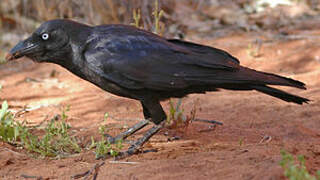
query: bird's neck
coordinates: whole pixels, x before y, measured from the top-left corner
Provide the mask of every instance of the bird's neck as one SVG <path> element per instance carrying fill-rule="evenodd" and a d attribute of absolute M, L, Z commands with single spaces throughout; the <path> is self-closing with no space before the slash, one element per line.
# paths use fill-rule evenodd
<path fill-rule="evenodd" d="M 70 49 L 69 54 L 65 56 L 63 60 L 59 62 L 63 62 L 62 63 L 56 62 L 54 63 L 58 64 L 74 74 L 86 80 L 88 80 L 88 79 L 85 74 L 85 69 L 87 69 L 83 54 L 84 52 L 84 47 L 75 43 L 70 43 Z"/>

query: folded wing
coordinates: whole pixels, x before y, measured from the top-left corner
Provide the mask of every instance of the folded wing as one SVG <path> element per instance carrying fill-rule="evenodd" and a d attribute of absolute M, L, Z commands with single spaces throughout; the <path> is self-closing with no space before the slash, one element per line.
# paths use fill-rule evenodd
<path fill-rule="evenodd" d="M 121 31 L 113 25 L 114 30 L 110 31 L 101 32 L 97 38 L 91 38 L 85 54 L 87 61 L 91 61 L 91 69 L 100 74 L 103 74 L 105 78 L 123 87 L 131 89 L 144 89 L 168 91 L 187 88 L 193 86 L 220 83 L 225 80 L 223 76 L 226 73 L 233 73 L 239 70 L 239 61 L 226 52 L 218 49 L 177 40 L 167 40 L 155 35 L 149 33 L 145 31 L 139 31 L 135 29 L 126 28 Z"/>

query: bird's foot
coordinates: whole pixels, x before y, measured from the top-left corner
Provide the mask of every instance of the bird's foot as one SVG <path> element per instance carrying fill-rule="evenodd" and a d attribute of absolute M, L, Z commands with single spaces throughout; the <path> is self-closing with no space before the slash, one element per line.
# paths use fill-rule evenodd
<path fill-rule="evenodd" d="M 105 136 L 107 139 L 107 140 L 110 144 L 114 144 L 120 141 L 124 140 L 131 135 L 137 131 L 141 129 L 146 126 L 149 122 L 148 120 L 143 120 L 131 127 L 127 130 L 121 133 L 114 137 L 108 134 L 105 134 Z"/>
<path fill-rule="evenodd" d="M 209 123 L 217 125 L 223 125 L 223 123 L 218 121 L 212 120 L 199 119 L 195 119 L 192 121 L 204 122 L 205 123 Z"/>
<path fill-rule="evenodd" d="M 127 151 L 121 152 L 119 154 L 116 158 L 117 159 L 122 159 L 130 156 L 137 153 L 141 149 L 145 142 L 146 142 L 154 135 L 163 127 L 164 123 L 160 123 L 162 124 L 156 125 L 154 126 L 145 133 L 143 137 L 140 138 L 136 141 L 129 147 Z"/>

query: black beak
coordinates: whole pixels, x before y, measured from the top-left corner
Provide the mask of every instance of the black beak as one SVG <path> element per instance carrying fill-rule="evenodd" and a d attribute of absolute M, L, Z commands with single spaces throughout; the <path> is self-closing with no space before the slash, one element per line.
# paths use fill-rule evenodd
<path fill-rule="evenodd" d="M 26 55 L 34 53 L 38 49 L 38 45 L 35 44 L 30 42 L 29 39 L 26 39 L 26 40 L 19 42 L 16 46 L 11 49 L 9 53 L 5 57 L 7 61 L 9 61 L 17 59 Z"/>

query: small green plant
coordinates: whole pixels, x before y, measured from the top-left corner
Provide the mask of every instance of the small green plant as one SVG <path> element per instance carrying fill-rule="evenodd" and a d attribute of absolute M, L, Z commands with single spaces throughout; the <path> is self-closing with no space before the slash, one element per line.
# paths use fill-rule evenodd
<path fill-rule="evenodd" d="M 174 128 L 185 127 L 183 128 L 188 128 L 189 124 L 194 120 L 196 119 L 196 101 L 193 105 L 193 107 L 188 115 L 185 115 L 184 110 L 182 106 L 182 99 L 180 98 L 181 99 L 177 99 L 176 103 L 171 99 L 170 98 L 169 104 L 170 106 L 166 122 L 167 126 L 174 129 Z"/>
<path fill-rule="evenodd" d="M 95 147 L 95 155 L 96 159 L 107 156 L 108 152 L 109 152 L 106 143 L 107 145 L 107 142 L 103 136 L 100 141 L 94 142 L 96 143 L 92 146 Z"/>
<path fill-rule="evenodd" d="M 7 101 L 4 101 L 2 104 L 0 112 L 0 140 L 11 143 L 15 143 L 15 142 L 18 138 L 20 134 L 20 130 L 23 128 L 21 124 L 13 120 L 13 114 L 9 111 L 8 110 L 8 105 Z"/>
<path fill-rule="evenodd" d="M 90 149 L 95 148 L 95 153 L 96 159 L 100 158 L 105 157 L 109 154 L 113 157 L 114 157 L 118 156 L 123 147 L 122 140 L 117 141 L 115 144 L 111 144 L 105 137 L 106 126 L 103 125 L 99 126 L 99 132 L 101 136 L 101 139 L 98 141 L 96 143 L 93 137 L 91 139 L 91 144 L 89 148 Z"/>
<path fill-rule="evenodd" d="M 155 0 L 154 6 L 154 10 L 152 12 L 152 16 L 154 17 L 153 22 L 153 27 L 152 29 L 153 33 L 158 34 L 163 34 L 164 28 L 163 24 L 160 23 L 161 17 L 163 16 L 164 12 L 162 9 L 159 9 L 159 4 L 158 0 Z M 140 25 L 141 23 L 141 13 L 140 9 L 134 9 L 133 12 L 133 18 L 134 22 L 130 24 L 133 25 L 138 28 L 144 28 Z"/>
<path fill-rule="evenodd" d="M 250 44 L 248 44 L 247 50 L 247 54 L 251 57 L 255 58 L 260 56 L 260 51 L 259 53 L 260 49 L 259 46 L 255 47 L 251 42 Z"/>
<path fill-rule="evenodd" d="M 63 121 L 67 120 L 68 116 L 66 113 L 69 111 L 70 111 L 70 105 L 66 105 L 68 106 L 62 108 L 62 112 L 61 117 Z"/>
<path fill-rule="evenodd" d="M 241 147 L 242 146 L 244 142 L 244 138 L 239 138 L 239 146 Z"/>
<path fill-rule="evenodd" d="M 120 152 L 123 147 L 122 140 L 117 141 L 115 144 L 111 144 L 108 140 L 107 142 L 103 137 L 102 140 L 97 142 L 96 147 L 96 152 L 95 150 L 96 156 L 96 158 L 103 157 L 104 157 L 108 154 L 109 154 L 113 157 L 114 157 L 118 156 Z"/>
<path fill-rule="evenodd" d="M 163 34 L 164 27 L 162 26 L 161 26 L 160 22 L 162 15 L 163 17 L 164 11 L 161 9 L 159 9 L 159 4 L 158 0 L 155 0 L 155 4 L 154 7 L 155 7 L 152 13 L 152 14 L 154 17 L 154 33 L 162 35 L 160 34 Z"/>
<path fill-rule="evenodd" d="M 131 23 L 131 25 L 133 25 L 138 28 L 144 28 L 140 26 L 141 17 L 141 13 L 140 9 L 134 9 L 133 11 L 133 15 L 134 23 Z"/>
<path fill-rule="evenodd" d="M 106 112 L 104 115 L 104 121 L 106 121 L 109 116 L 110 115 Z"/>
<path fill-rule="evenodd" d="M 20 139 L 21 139 L 22 144 L 28 151 L 37 153 L 44 157 L 63 157 L 75 153 L 81 152 L 81 148 L 79 146 L 75 137 L 71 137 L 68 132 L 71 127 L 66 121 L 68 116 L 66 115 L 66 111 L 69 111 L 69 107 L 62 109 L 61 120 L 57 121 L 56 118 L 52 118 L 44 129 L 44 135 L 40 137 L 36 136 L 31 133 L 31 128 L 23 128 Z"/>
<path fill-rule="evenodd" d="M 182 107 L 181 108 L 182 100 L 183 99 L 178 99 L 176 103 L 173 102 L 173 99 L 171 99 L 169 100 L 169 104 L 170 106 L 169 111 L 167 119 L 167 124 L 170 125 L 174 126 L 178 126 L 182 124 L 186 121 L 186 115 L 185 117 L 183 113 L 184 111 Z"/>
<path fill-rule="evenodd" d="M 299 155 L 297 159 L 298 159 L 298 163 L 296 163 L 295 159 L 291 154 L 286 152 L 285 150 L 281 150 L 282 159 L 280 162 L 280 164 L 284 170 L 284 174 L 288 179 L 293 180 L 320 180 L 320 171 L 317 172 L 317 177 L 310 175 L 310 174 L 306 168 L 305 164 L 305 160 L 303 155 Z"/>
<path fill-rule="evenodd" d="M 5 58 L 5 52 L 4 54 L 1 50 L 0 52 L 0 64 L 3 64 L 7 62 Z"/>
<path fill-rule="evenodd" d="M 111 156 L 114 157 L 118 156 L 120 152 L 123 147 L 123 140 L 120 140 L 116 142 L 114 146 L 113 146 L 109 143 L 108 142 L 107 147 L 109 147 L 110 150 L 109 151 Z"/>
<path fill-rule="evenodd" d="M 68 134 L 68 130 L 72 127 L 70 125 L 66 123 L 64 119 L 63 118 L 60 122 L 56 122 L 53 118 L 45 129 L 45 134 L 42 138 L 38 139 L 38 138 L 31 135 L 23 141 L 28 142 L 28 138 L 30 140 L 28 144 L 27 142 L 26 144 L 28 150 L 39 153 L 43 156 L 56 157 L 62 155 L 62 156 L 74 153 L 78 153 L 82 151 L 75 138 L 76 137 L 72 137 Z"/>
<path fill-rule="evenodd" d="M 55 118 L 51 119 L 51 120 L 44 129 L 44 135 L 39 137 L 31 133 L 37 128 L 28 127 L 23 123 L 18 122 L 14 120 L 13 115 L 8 109 L 8 105 L 6 101 L 4 101 L 1 108 L 0 113 L 0 140 L 19 146 L 24 148 L 30 152 L 39 154 L 43 157 L 62 157 L 74 153 L 80 153 L 81 149 L 76 140 L 75 137 L 71 137 L 68 132 L 71 126 L 65 122 L 67 117 L 66 113 L 65 115 L 66 110 L 63 110 L 61 117 L 61 121 L 56 121 Z"/>
<path fill-rule="evenodd" d="M 261 53 L 262 41 L 261 39 L 257 39 L 253 42 L 249 43 L 246 52 L 247 50 L 247 53 L 250 57 L 257 58 L 261 56 L 262 55 Z"/>

